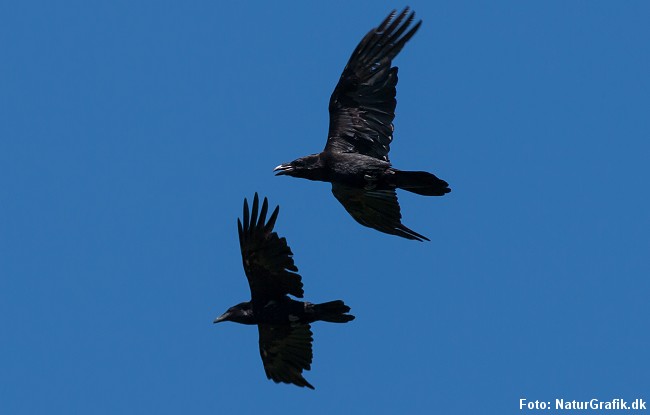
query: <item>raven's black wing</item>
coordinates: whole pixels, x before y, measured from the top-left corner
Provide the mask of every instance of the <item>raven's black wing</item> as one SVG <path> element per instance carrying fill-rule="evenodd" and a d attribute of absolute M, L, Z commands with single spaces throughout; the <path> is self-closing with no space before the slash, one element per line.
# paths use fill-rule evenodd
<path fill-rule="evenodd" d="M 421 20 L 405 33 L 414 18 L 414 12 L 409 13 L 408 6 L 395 18 L 396 11 L 391 12 L 387 18 L 376 28 L 372 29 L 362 40 L 352 54 L 330 99 L 329 107 L 330 123 L 327 143 L 324 152 L 355 152 L 387 161 L 392 139 L 396 103 L 397 67 L 391 67 L 391 61 L 401 50 L 405 44 L 415 33 L 421 25 Z"/>
<path fill-rule="evenodd" d="M 395 189 L 383 190 L 366 190 L 362 188 L 356 188 L 338 184 L 332 184 L 332 192 L 336 198 L 353 218 L 359 223 L 363 225 L 385 233 L 399 236 L 408 239 L 421 241 L 430 239 L 408 228 L 401 223 L 401 215 L 396 193 Z"/>
<path fill-rule="evenodd" d="M 267 378 L 277 382 L 291 383 L 303 387 L 314 388 L 302 375 L 302 370 L 310 370 L 313 356 L 312 347 L 312 334 L 309 324 L 275 325 L 258 324 L 259 334 L 259 342 L 260 352 Z"/>
<path fill-rule="evenodd" d="M 257 192 L 254 197 L 252 209 L 250 213 L 247 200 L 244 201 L 243 216 L 243 223 L 238 219 L 239 238 L 244 270 L 249 283 L 253 303 L 264 304 L 268 301 L 282 298 L 287 294 L 302 298 L 303 292 L 301 278 L 292 258 L 292 253 L 284 237 L 280 238 L 273 230 L 279 211 L 279 206 L 275 209 L 265 224 L 268 207 L 268 202 L 265 197 L 258 217 L 258 208 L 259 202 Z"/>

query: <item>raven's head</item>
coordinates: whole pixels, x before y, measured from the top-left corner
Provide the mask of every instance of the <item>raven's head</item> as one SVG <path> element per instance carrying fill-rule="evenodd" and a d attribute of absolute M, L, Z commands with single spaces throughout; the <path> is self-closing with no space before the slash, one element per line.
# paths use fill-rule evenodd
<path fill-rule="evenodd" d="M 314 154 L 299 158 L 291 162 L 281 164 L 274 169 L 276 176 L 283 175 L 287 175 L 295 177 L 311 179 L 312 180 L 322 180 L 321 177 L 324 166 L 321 159 L 320 154 Z"/>
<path fill-rule="evenodd" d="M 224 313 L 213 321 L 213 323 L 217 323 L 225 321 L 230 321 L 239 323 L 244 324 L 255 324 L 254 319 L 252 307 L 250 302 L 244 302 L 231 307 Z"/>

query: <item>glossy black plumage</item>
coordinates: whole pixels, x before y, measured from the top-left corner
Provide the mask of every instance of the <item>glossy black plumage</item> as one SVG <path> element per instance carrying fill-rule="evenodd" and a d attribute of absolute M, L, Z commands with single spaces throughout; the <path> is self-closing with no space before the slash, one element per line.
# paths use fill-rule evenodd
<path fill-rule="evenodd" d="M 276 167 L 277 175 L 286 175 L 332 183 L 332 193 L 357 222 L 385 233 L 392 234 L 409 239 L 424 240 L 429 239 L 403 225 L 395 188 L 399 188 L 419 194 L 430 196 L 440 196 L 450 192 L 447 182 L 428 172 L 415 172 L 403 171 L 393 168 L 388 157 L 393 136 L 396 101 L 397 67 L 392 67 L 392 61 L 420 27 L 421 21 L 410 27 L 415 15 L 407 7 L 398 16 L 394 10 L 378 27 L 371 30 L 362 40 L 352 54 L 330 99 L 329 105 L 330 121 L 328 139 L 323 152 L 303 157 Z"/>
<path fill-rule="evenodd" d="M 288 295 L 303 298 L 303 285 L 292 257 L 292 253 L 285 239 L 280 237 L 273 230 L 279 211 L 279 205 L 272 213 L 267 222 L 268 202 L 265 197 L 260 210 L 258 194 L 255 194 L 251 211 L 245 198 L 242 223 L 238 218 L 238 230 L 243 266 L 251 291 L 251 301 L 238 304 L 230 308 L 213 322 L 231 321 L 243 324 L 258 324 L 260 354 L 267 377 L 277 382 L 291 383 L 303 387 L 314 388 L 311 384 L 304 379 L 302 372 L 311 368 L 312 356 L 312 333 L 310 323 L 321 321 L 343 323 L 353 320 L 354 316 L 347 314 L 351 309 L 339 300 L 318 304 L 293 300 Z"/>

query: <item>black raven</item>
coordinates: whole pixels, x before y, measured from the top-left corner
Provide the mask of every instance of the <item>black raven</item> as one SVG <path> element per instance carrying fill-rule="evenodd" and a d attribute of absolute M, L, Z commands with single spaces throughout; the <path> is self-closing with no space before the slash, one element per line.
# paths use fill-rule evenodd
<path fill-rule="evenodd" d="M 302 370 L 309 370 L 312 360 L 312 334 L 309 324 L 316 321 L 343 323 L 353 320 L 355 316 L 347 314 L 351 309 L 340 300 L 317 304 L 293 300 L 288 295 L 303 298 L 303 286 L 300 276 L 292 258 L 292 253 L 284 237 L 280 238 L 273 230 L 279 211 L 279 206 L 274 209 L 267 223 L 268 202 L 265 197 L 258 217 L 258 196 L 256 192 L 253 200 L 252 211 L 249 216 L 248 201 L 244 199 L 243 223 L 238 219 L 239 240 L 244 270 L 248 280 L 251 292 L 251 301 L 238 304 L 230 308 L 213 322 L 231 321 L 243 324 L 258 325 L 260 353 L 267 378 L 277 382 L 291 383 L 303 387 L 314 388 L 302 375 Z"/>
<path fill-rule="evenodd" d="M 398 67 L 391 67 L 392 61 L 420 27 L 421 20 L 407 31 L 415 16 L 407 7 L 396 17 L 396 11 L 391 12 L 378 27 L 371 30 L 362 40 L 352 54 L 330 99 L 329 105 L 330 121 L 327 143 L 323 151 L 282 164 L 275 168 L 276 175 L 286 175 L 320 181 L 331 182 L 334 196 L 357 222 L 382 232 L 420 241 L 429 239 L 403 225 L 395 188 L 399 188 L 422 195 L 431 196 L 442 196 L 450 191 L 448 183 L 427 172 L 417 171 L 402 171 L 392 167 L 388 155 L 394 128 L 392 123 L 395 116 L 397 75 Z"/>

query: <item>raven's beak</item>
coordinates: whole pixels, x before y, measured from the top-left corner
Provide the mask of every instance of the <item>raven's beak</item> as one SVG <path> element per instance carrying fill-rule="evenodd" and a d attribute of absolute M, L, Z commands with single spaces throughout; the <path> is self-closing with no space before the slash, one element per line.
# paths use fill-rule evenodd
<path fill-rule="evenodd" d="M 289 164 L 282 164 L 278 166 L 272 171 L 276 172 L 275 176 L 284 175 L 285 175 L 294 170 L 294 167 Z"/>
<path fill-rule="evenodd" d="M 218 317 L 212 322 L 214 323 L 218 323 L 227 320 L 228 316 L 229 318 L 229 313 L 227 312 Z"/>

